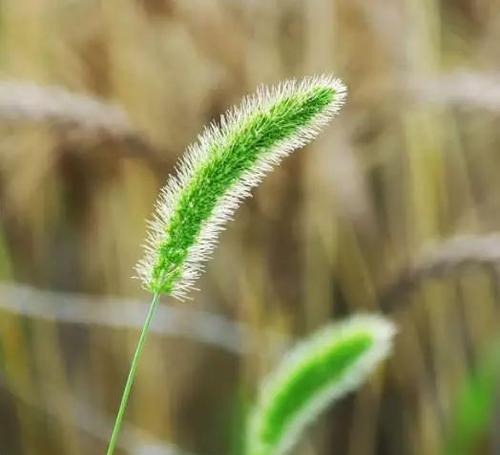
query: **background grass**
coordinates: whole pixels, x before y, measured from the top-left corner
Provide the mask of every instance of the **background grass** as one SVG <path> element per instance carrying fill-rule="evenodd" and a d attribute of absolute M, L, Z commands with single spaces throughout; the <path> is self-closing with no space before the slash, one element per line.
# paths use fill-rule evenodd
<path fill-rule="evenodd" d="M 102 454 L 142 318 L 136 302 L 148 298 L 131 278 L 153 202 L 174 162 L 204 125 L 261 83 L 331 71 L 350 85 L 349 101 L 342 113 L 314 145 L 288 159 L 246 202 L 224 235 L 193 302 L 175 310 L 175 325 L 160 317 L 142 360 L 123 438 L 122 453 L 172 453 L 172 444 L 186 452 L 206 455 L 226 453 L 238 443 L 238 416 L 264 374 L 275 365 L 287 339 L 311 332 L 328 320 L 356 311 L 381 309 L 395 316 L 400 326 L 395 353 L 386 370 L 318 423 L 300 449 L 301 454 L 438 454 L 449 427 L 456 394 L 482 347 L 499 329 L 498 242 L 467 249 L 469 267 L 452 255 L 463 243 L 447 243 L 450 236 L 472 241 L 500 228 L 500 133 L 497 126 L 500 114 L 500 8 L 497 0 L 388 0 L 379 3 L 360 0 L 258 1 L 218 0 L 0 0 L 0 74 L 3 80 L 57 87 L 119 105 L 119 112 L 103 114 L 50 91 L 44 101 L 31 105 L 29 91 L 0 90 L 0 280 L 0 454 Z M 473 454 L 499 453 L 498 431 L 484 432 Z M 429 252 L 442 251 L 446 251 L 444 269 L 425 267 Z M 395 285 L 398 298 L 386 304 Z"/>

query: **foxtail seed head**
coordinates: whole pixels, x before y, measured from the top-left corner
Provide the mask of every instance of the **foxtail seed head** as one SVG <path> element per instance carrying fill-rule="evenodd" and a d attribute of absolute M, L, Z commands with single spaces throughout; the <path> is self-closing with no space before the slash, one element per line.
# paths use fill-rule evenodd
<path fill-rule="evenodd" d="M 220 231 L 242 201 L 270 170 L 292 151 L 307 144 L 315 138 L 321 129 L 338 111 L 344 103 L 346 88 L 340 81 L 329 76 L 322 76 L 296 81 L 287 81 L 273 88 L 259 88 L 257 93 L 244 99 L 240 106 L 230 110 L 221 117 L 219 124 L 211 124 L 188 149 L 186 154 L 177 166 L 177 176 L 170 176 L 158 199 L 147 242 L 145 258 L 138 263 L 136 268 L 145 288 L 155 293 L 164 293 L 183 299 L 201 272 L 215 245 Z"/>
<path fill-rule="evenodd" d="M 358 315 L 340 323 L 329 324 L 293 348 L 263 384 L 256 404 L 250 416 L 247 434 L 245 455 L 282 455 L 292 448 L 308 424 L 318 417 L 321 412 L 334 402 L 359 386 L 379 363 L 387 356 L 391 348 L 395 327 L 388 319 L 374 315 Z"/>

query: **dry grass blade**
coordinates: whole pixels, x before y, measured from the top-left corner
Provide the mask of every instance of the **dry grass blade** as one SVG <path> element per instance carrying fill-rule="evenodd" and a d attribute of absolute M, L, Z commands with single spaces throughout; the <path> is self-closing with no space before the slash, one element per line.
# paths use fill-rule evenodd
<path fill-rule="evenodd" d="M 458 71 L 442 75 L 433 79 L 420 79 L 411 81 L 409 89 L 417 99 L 426 102 L 449 104 L 466 107 L 483 108 L 493 112 L 500 112 L 500 74 L 491 74 L 475 72 Z"/>
<path fill-rule="evenodd" d="M 500 264 L 500 234 L 493 233 L 488 235 L 478 236 L 470 235 L 453 238 L 428 247 L 413 263 L 405 267 L 385 286 L 380 294 L 381 305 L 386 310 L 392 310 L 400 300 L 410 293 L 424 280 L 449 275 L 470 266 L 484 266 L 493 268 Z"/>
<path fill-rule="evenodd" d="M 154 148 L 142 134 L 134 128 L 125 111 L 116 105 L 88 95 L 72 93 L 59 86 L 41 86 L 31 82 L 0 81 L 0 122 L 6 124 L 37 123 L 47 124 L 77 143 L 112 141 L 126 146 L 131 151 L 153 156 L 159 161 L 159 155 Z"/>
<path fill-rule="evenodd" d="M 0 310 L 40 320 L 54 320 L 62 323 L 103 326 L 118 329 L 141 329 L 147 304 L 139 301 L 106 297 L 100 298 L 77 294 L 46 291 L 26 286 L 8 283 L 0 283 Z M 160 336 L 185 338 L 238 355 L 246 355 L 248 347 L 241 340 L 263 335 L 254 333 L 243 323 L 235 323 L 219 315 L 186 306 L 170 306 L 165 304 L 159 307 L 156 319 L 151 328 L 152 333 Z M 286 340 L 279 337 L 277 333 L 268 333 L 274 347 L 280 350 L 285 348 Z"/>

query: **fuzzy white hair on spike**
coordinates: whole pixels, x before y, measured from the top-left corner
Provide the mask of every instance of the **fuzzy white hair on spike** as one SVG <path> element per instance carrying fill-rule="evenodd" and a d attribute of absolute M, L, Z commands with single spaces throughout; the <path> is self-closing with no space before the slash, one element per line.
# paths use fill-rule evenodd
<path fill-rule="evenodd" d="M 246 441 L 246 455 L 282 455 L 290 450 L 297 442 L 306 427 L 334 402 L 360 386 L 379 363 L 388 356 L 392 348 L 392 340 L 396 331 L 394 324 L 384 317 L 366 314 L 354 316 L 344 321 L 327 325 L 289 351 L 276 370 L 269 375 L 262 385 L 257 402 L 250 415 Z M 352 363 L 345 368 L 338 377 L 333 377 L 317 386 L 317 390 L 311 390 L 311 396 L 299 408 L 290 410 L 290 391 L 298 388 L 293 377 L 315 362 L 319 362 L 318 357 L 328 349 L 333 349 L 340 344 L 360 334 L 368 335 L 372 343 L 364 351 L 353 358 Z M 289 413 L 284 418 L 286 422 L 277 422 L 273 412 L 280 407 L 285 403 Z M 281 425 L 281 431 L 275 432 L 273 437 L 269 438 L 270 430 L 269 425 Z M 328 365 L 322 365 L 323 372 Z"/>
<path fill-rule="evenodd" d="M 135 268 L 145 288 L 154 292 L 165 292 L 182 300 L 186 298 L 195 281 L 200 275 L 216 244 L 220 233 L 244 198 L 249 197 L 252 188 L 259 184 L 263 177 L 285 157 L 295 149 L 302 147 L 311 141 L 318 135 L 321 128 L 337 113 L 344 103 L 346 95 L 346 88 L 341 81 L 329 76 L 305 78 L 301 81 L 286 81 L 273 88 L 260 87 L 254 95 L 245 97 L 239 107 L 234 107 L 221 116 L 219 124 L 211 123 L 198 138 L 196 143 L 188 147 L 187 152 L 176 167 L 177 175 L 169 177 L 166 185 L 161 191 L 152 220 L 149 224 L 150 229 L 145 248 L 145 256 Z M 224 158 L 233 141 L 244 138 L 258 114 L 266 115 L 272 120 L 273 107 L 289 99 L 297 101 L 319 89 L 330 89 L 332 94 L 330 102 L 303 124 L 299 125 L 290 133 L 276 141 L 267 149 L 259 151 L 259 155 L 248 169 L 244 169 L 238 179 L 230 185 L 218 199 L 210 214 L 206 219 L 202 219 L 195 240 L 189 246 L 178 270 L 166 270 L 159 279 L 158 270 L 166 244 L 170 241 L 169 226 L 176 215 L 187 189 L 206 169 L 207 164 L 216 156 Z M 163 286 L 168 274 L 177 274 L 167 292 Z M 258 129 L 250 130 L 250 134 L 258 134 Z"/>

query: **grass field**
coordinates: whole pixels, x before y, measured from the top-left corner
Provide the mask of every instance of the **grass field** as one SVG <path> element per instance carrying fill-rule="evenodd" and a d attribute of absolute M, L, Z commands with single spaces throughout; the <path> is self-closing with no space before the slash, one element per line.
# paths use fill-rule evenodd
<path fill-rule="evenodd" d="M 362 311 L 382 311 L 399 325 L 393 357 L 361 390 L 339 403 L 312 427 L 296 452 L 305 455 L 443 455 L 459 412 L 475 417 L 456 405 L 462 387 L 500 331 L 500 39 L 500 4 L 498 0 L 381 0 L 307 0 L 0 0 L 0 455 L 103 454 L 149 297 L 132 277 L 153 202 L 177 160 L 203 127 L 260 84 L 320 73 L 332 73 L 346 81 L 350 93 L 344 110 L 315 143 L 292 156 L 258 188 L 230 223 L 190 303 L 165 299 L 145 350 L 120 443 L 120 455 L 237 455 L 242 433 L 242 416 L 261 378 L 275 365 L 288 341 L 305 335 L 331 320 Z M 498 399 L 465 454 L 500 454 L 500 403 Z"/>

